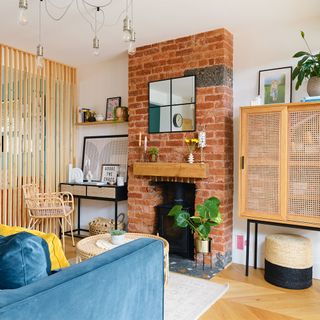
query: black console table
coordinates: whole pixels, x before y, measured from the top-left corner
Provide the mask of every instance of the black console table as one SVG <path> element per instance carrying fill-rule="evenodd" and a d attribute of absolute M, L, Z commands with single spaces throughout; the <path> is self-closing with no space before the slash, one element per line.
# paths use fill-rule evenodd
<path fill-rule="evenodd" d="M 306 226 L 302 225 L 298 225 L 292 224 L 267 221 L 252 219 L 247 219 L 247 233 L 246 254 L 246 258 L 245 275 L 248 276 L 249 272 L 249 265 L 250 243 L 250 227 L 252 222 L 255 226 L 254 248 L 254 269 L 257 269 L 257 261 L 258 241 L 258 225 L 260 224 L 276 226 L 283 227 L 301 229 L 309 230 L 314 231 L 320 231 L 319 227 Z"/>
<path fill-rule="evenodd" d="M 99 185 L 96 183 L 79 183 L 81 184 L 73 183 L 60 183 L 60 188 L 61 192 L 69 192 L 73 194 L 74 198 L 78 198 L 78 214 L 77 229 L 72 230 L 74 231 L 76 237 L 83 237 L 80 231 L 87 232 L 90 230 L 85 229 L 81 229 L 80 219 L 81 217 L 81 199 L 90 199 L 95 200 L 110 201 L 114 202 L 115 212 L 114 216 L 115 224 L 115 228 L 117 228 L 118 204 L 119 201 L 127 200 L 127 185 L 121 186 Z"/>

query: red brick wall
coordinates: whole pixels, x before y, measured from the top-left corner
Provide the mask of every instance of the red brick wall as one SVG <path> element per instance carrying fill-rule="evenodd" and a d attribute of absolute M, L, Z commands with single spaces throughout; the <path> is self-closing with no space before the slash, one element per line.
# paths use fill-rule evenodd
<path fill-rule="evenodd" d="M 185 137 L 197 137 L 197 132 L 183 133 L 148 134 L 148 82 L 175 77 L 183 76 L 186 70 L 223 65 L 232 73 L 233 61 L 233 37 L 227 30 L 223 29 L 216 30 L 154 44 L 138 48 L 136 54 L 129 58 L 129 159 L 128 212 L 129 232 L 155 233 L 156 221 L 155 206 L 161 202 L 161 193 L 156 187 L 149 185 L 150 179 L 143 177 L 134 177 L 132 171 L 132 166 L 135 161 L 139 161 L 139 154 L 138 141 L 140 131 L 143 136 L 148 135 L 148 146 L 159 146 L 160 161 L 171 162 L 186 162 L 187 149 L 184 143 Z M 204 125 L 207 136 L 207 146 L 205 150 L 205 162 L 209 163 L 210 173 L 209 178 L 194 180 L 196 187 L 196 204 L 202 202 L 210 196 L 216 196 L 222 200 L 221 210 L 223 215 L 223 224 L 212 231 L 213 241 L 212 247 L 216 253 L 220 253 L 224 256 L 231 252 L 232 230 L 233 174 L 233 94 L 232 85 L 207 86 L 197 87 L 196 92 L 197 96 L 196 115 L 197 130 Z M 200 152 L 196 152 L 196 160 L 200 160 Z"/>

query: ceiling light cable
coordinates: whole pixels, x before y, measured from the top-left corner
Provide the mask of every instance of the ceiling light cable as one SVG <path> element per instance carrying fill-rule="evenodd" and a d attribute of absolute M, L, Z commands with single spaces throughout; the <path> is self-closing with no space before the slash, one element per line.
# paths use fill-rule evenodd
<path fill-rule="evenodd" d="M 133 0 L 126 0 L 126 5 L 124 10 L 122 10 L 114 23 L 110 24 L 105 24 L 106 16 L 104 9 L 112 4 L 114 0 L 109 0 L 98 6 L 92 3 L 88 0 L 69 0 L 68 4 L 63 6 L 56 4 L 54 0 L 40 0 L 39 7 L 39 44 L 37 47 L 37 57 L 43 58 L 42 33 L 42 4 L 46 12 L 51 19 L 58 22 L 62 20 L 65 16 L 74 2 L 76 2 L 76 6 L 81 16 L 89 25 L 94 34 L 93 45 L 95 52 L 100 48 L 98 36 L 97 35 L 104 26 L 108 27 L 115 26 L 119 21 L 125 12 L 126 15 L 123 21 L 123 39 L 129 43 L 130 48 L 134 45 L 135 39 L 135 33 L 132 26 L 133 16 Z M 26 15 L 28 8 L 28 0 L 19 0 L 19 13 L 18 20 L 19 24 L 24 25 L 28 22 L 27 15 Z M 58 10 L 63 10 L 63 12 L 59 15 L 52 13 L 52 7 Z M 95 8 L 94 16 L 90 9 Z M 131 9 L 131 20 L 129 17 L 129 9 Z M 130 50 L 132 53 L 136 49 Z M 81 4 L 83 8 L 80 8 L 80 2 Z"/>

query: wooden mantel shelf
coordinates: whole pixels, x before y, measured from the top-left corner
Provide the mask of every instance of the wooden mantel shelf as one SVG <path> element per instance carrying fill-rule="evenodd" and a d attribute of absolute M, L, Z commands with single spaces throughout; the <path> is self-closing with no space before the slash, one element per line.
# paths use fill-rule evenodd
<path fill-rule="evenodd" d="M 188 178 L 208 178 L 208 164 L 204 163 L 192 163 L 194 164 L 186 163 L 176 163 L 154 162 L 135 162 L 133 165 L 133 174 L 136 176 L 142 176 L 165 177 Z"/>

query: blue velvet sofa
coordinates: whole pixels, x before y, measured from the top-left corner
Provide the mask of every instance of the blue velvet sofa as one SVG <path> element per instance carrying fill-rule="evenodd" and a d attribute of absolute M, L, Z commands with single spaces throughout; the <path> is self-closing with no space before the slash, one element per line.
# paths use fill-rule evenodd
<path fill-rule="evenodd" d="M 83 262 L 62 270 L 43 279 L 18 289 L 4 290 L 0 291 L 0 320 L 67 320 L 71 319 L 86 320 L 158 320 L 164 319 L 164 287 L 163 264 L 163 242 L 152 239 L 139 239 Z"/>

